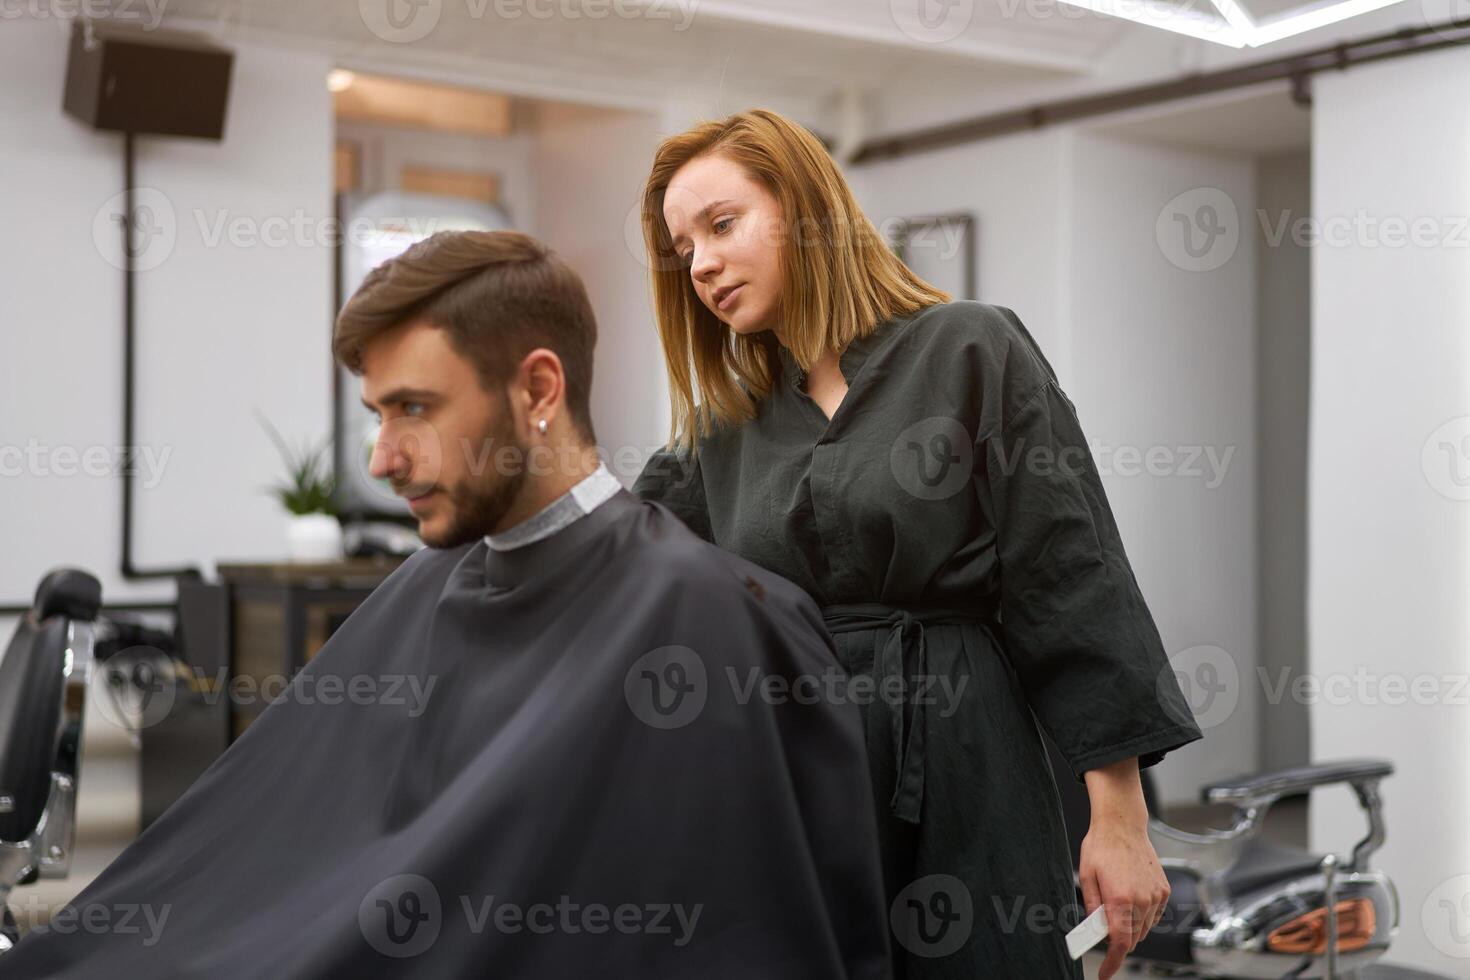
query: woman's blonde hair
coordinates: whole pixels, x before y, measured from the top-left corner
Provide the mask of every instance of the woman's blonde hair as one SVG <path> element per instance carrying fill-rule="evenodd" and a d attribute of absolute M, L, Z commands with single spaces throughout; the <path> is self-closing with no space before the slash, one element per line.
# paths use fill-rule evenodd
<path fill-rule="evenodd" d="M 668 372 L 673 411 L 669 445 L 695 449 L 698 437 L 719 425 L 738 424 L 755 416 L 758 403 L 768 395 L 780 370 L 776 338 L 770 330 L 749 337 L 733 331 L 699 300 L 686 262 L 677 255 L 663 213 L 665 192 L 675 173 L 690 160 L 717 153 L 738 164 L 778 200 L 783 213 L 781 306 L 782 334 L 796 362 L 806 371 L 828 348 L 839 351 L 887 320 L 951 298 L 917 276 L 896 256 L 858 206 L 845 179 L 820 141 L 806 129 L 770 109 L 754 109 L 702 124 L 660 143 L 643 193 L 642 222 L 652 276 L 655 312 Z M 696 379 L 703 402 L 696 408 L 694 385 Z"/>

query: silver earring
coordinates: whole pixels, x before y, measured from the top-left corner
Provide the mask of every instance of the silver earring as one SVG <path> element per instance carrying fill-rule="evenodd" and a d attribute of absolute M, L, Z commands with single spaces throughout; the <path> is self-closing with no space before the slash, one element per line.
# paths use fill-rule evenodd
<path fill-rule="evenodd" d="M 543 435 L 547 434 L 548 428 L 547 419 L 543 418 L 538 421 L 537 426 L 539 432 Z"/>

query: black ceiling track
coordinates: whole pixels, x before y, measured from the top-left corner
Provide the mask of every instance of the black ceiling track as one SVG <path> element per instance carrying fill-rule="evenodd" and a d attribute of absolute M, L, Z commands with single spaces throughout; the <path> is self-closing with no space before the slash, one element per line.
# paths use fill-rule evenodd
<path fill-rule="evenodd" d="M 1470 43 L 1470 17 L 1418 28 L 1409 28 L 1287 56 L 1104 93 L 1054 101 L 1020 109 L 1009 110 L 868 141 L 855 154 L 852 164 L 871 163 L 948 148 L 991 138 L 1100 115 L 1274 81 L 1290 80 L 1292 99 L 1301 105 L 1310 105 L 1309 77 L 1316 73 Z"/>

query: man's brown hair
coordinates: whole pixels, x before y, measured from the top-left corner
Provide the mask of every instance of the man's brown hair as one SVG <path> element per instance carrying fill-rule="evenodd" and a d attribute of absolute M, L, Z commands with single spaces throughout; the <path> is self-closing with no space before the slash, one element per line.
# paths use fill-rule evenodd
<path fill-rule="evenodd" d="M 362 347 L 369 339 L 411 321 L 423 319 L 446 331 L 454 349 L 473 364 L 486 391 L 503 391 L 521 360 L 532 350 L 542 346 L 555 352 L 563 363 L 568 411 L 579 434 L 588 444 L 596 442 L 589 407 L 596 333 L 595 317 L 582 280 L 552 249 L 530 235 L 509 231 L 437 232 L 371 271 L 337 317 L 332 344 L 333 356 L 355 375 L 361 373 Z"/>

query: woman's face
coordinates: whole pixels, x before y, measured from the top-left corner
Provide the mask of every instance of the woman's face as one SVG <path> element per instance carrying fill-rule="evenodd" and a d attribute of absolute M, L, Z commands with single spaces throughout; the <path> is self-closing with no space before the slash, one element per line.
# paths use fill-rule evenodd
<path fill-rule="evenodd" d="M 720 319 L 740 334 L 753 334 L 778 327 L 782 283 L 781 254 L 783 219 L 780 203 L 761 184 L 750 178 L 738 164 L 718 154 L 693 159 L 677 170 L 666 189 L 663 212 L 676 251 L 687 263 L 694 289 L 703 303 Z"/>

